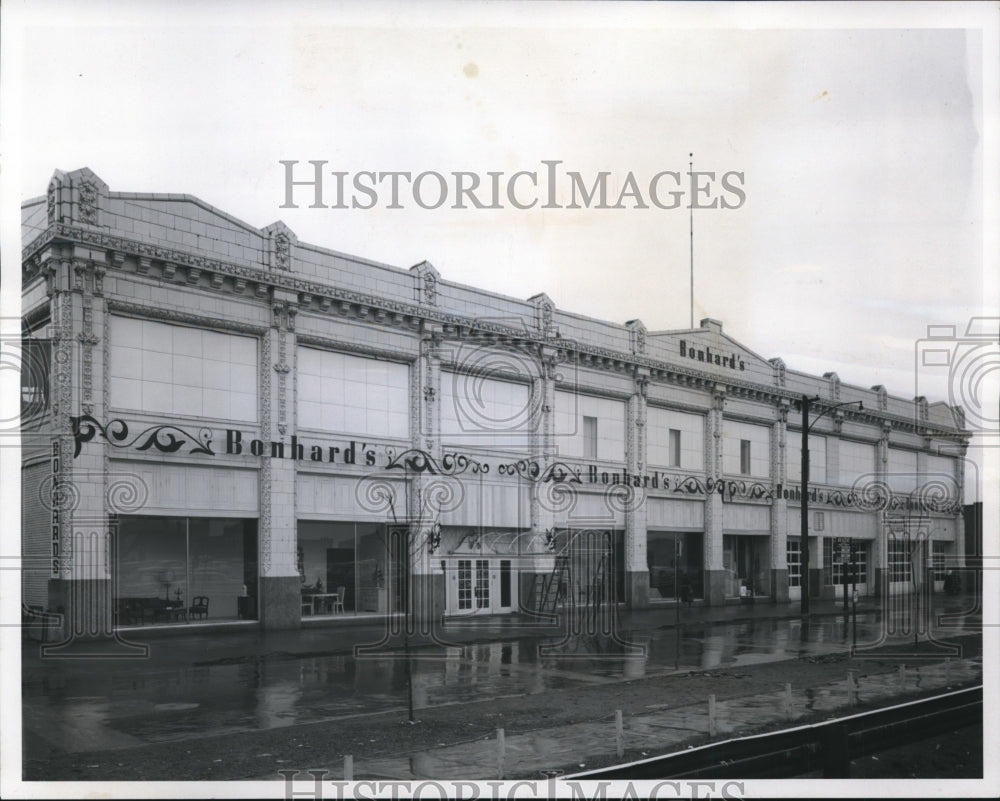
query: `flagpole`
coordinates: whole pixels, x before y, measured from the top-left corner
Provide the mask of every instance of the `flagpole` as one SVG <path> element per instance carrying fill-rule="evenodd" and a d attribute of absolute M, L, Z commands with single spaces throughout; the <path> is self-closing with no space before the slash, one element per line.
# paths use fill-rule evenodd
<path fill-rule="evenodd" d="M 690 247 L 690 328 L 694 329 L 694 266 L 693 243 L 693 206 L 694 198 L 692 197 L 689 203 L 689 225 Z M 693 170 L 693 153 L 689 153 L 689 180 L 692 176 Z"/>

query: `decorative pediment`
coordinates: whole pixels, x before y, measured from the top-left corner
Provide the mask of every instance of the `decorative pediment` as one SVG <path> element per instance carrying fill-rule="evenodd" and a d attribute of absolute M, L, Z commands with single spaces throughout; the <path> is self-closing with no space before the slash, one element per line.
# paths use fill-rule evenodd
<path fill-rule="evenodd" d="M 839 401 L 840 397 L 841 382 L 837 373 L 835 372 L 826 372 L 822 377 L 828 381 L 828 398 L 835 401 Z"/>
<path fill-rule="evenodd" d="M 555 304 L 547 294 L 543 293 L 539 293 L 529 298 L 528 301 L 535 309 L 535 317 L 534 324 L 536 329 L 544 335 L 548 336 L 555 331 L 554 318 Z"/>
<path fill-rule="evenodd" d="M 48 224 L 61 223 L 95 226 L 103 225 L 102 210 L 107 207 L 108 185 L 87 167 L 67 173 L 56 169 L 48 186 L 47 199 Z"/>
<path fill-rule="evenodd" d="M 277 270 L 292 271 L 294 250 L 298 243 L 298 238 L 294 233 L 284 222 L 279 220 L 261 230 L 267 236 L 267 264 L 270 269 Z"/>
<path fill-rule="evenodd" d="M 415 292 L 417 301 L 430 306 L 436 306 L 438 299 L 438 284 L 440 280 L 440 273 L 430 262 L 425 260 L 411 267 L 410 271 L 414 276 L 416 280 Z"/>
<path fill-rule="evenodd" d="M 786 363 L 780 357 L 776 357 L 769 360 L 769 362 L 772 366 L 774 371 L 774 385 L 777 387 L 784 387 L 786 384 Z"/>
<path fill-rule="evenodd" d="M 646 350 L 647 336 L 647 329 L 641 320 L 637 319 L 626 321 L 625 326 L 630 331 L 630 343 L 633 354 L 645 354 Z"/>
<path fill-rule="evenodd" d="M 874 385 L 870 388 L 876 393 L 877 399 L 877 407 L 879 411 L 886 411 L 888 407 L 888 393 L 886 389 L 883 385 Z"/>
<path fill-rule="evenodd" d="M 773 385 L 775 380 L 775 366 L 722 331 L 722 323 L 711 319 L 703 319 L 699 329 L 647 333 L 647 355 L 676 364 L 680 367 L 711 374 L 720 379 L 732 379 L 764 385 Z"/>

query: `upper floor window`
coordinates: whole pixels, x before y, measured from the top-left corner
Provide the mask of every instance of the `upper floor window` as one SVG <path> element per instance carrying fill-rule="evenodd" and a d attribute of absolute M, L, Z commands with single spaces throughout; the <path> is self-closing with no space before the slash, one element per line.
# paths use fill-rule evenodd
<path fill-rule="evenodd" d="M 681 467 L 681 430 L 671 428 L 668 433 L 669 463 L 671 467 Z"/>
<path fill-rule="evenodd" d="M 114 315 L 110 319 L 109 366 L 110 404 L 113 408 L 173 415 L 250 422 L 258 418 L 258 401 L 257 338 L 226 333 L 211 330 Z"/>
<path fill-rule="evenodd" d="M 739 422 L 726 419 L 724 423 L 723 452 L 723 469 L 725 473 L 733 475 L 739 474 L 764 478 L 770 476 L 770 426 Z"/>
<path fill-rule="evenodd" d="M 647 409 L 646 432 L 647 449 L 646 460 L 648 465 L 656 467 L 675 467 L 701 471 L 704 464 L 704 416 L 702 415 L 651 406 Z"/>
<path fill-rule="evenodd" d="M 809 460 L 809 475 L 811 483 L 823 484 L 827 482 L 826 460 L 827 456 L 827 438 L 823 436 L 810 434 L 808 438 Z M 802 465 L 801 431 L 789 431 L 786 440 L 786 477 L 788 481 L 801 481 Z"/>
<path fill-rule="evenodd" d="M 585 458 L 596 459 L 598 452 L 597 444 L 598 442 L 598 421 L 596 417 L 588 416 L 583 416 L 583 432 L 584 452 L 583 454 Z"/>
<path fill-rule="evenodd" d="M 554 442 L 558 455 L 562 457 L 594 459 L 609 461 L 625 461 L 625 432 L 626 404 L 620 400 L 558 390 L 555 394 L 555 437 Z"/>
<path fill-rule="evenodd" d="M 297 403 L 299 427 L 375 437 L 405 438 L 409 437 L 409 368 L 406 364 L 306 347 L 298 347 Z"/>

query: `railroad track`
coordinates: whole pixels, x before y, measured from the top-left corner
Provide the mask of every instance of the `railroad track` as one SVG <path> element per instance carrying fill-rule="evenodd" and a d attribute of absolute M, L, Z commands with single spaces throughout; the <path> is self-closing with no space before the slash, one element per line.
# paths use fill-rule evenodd
<path fill-rule="evenodd" d="M 824 778 L 849 778 L 851 760 L 983 722 L 983 687 L 977 686 L 818 723 L 712 743 L 683 751 L 561 777 L 576 780 L 612 780 L 766 778 L 788 778 L 821 772 Z"/>

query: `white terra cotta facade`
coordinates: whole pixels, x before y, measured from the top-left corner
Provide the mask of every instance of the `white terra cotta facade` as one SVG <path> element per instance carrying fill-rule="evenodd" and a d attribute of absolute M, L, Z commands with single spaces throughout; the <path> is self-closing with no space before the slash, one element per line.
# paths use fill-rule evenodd
<path fill-rule="evenodd" d="M 800 585 L 801 401 L 810 396 L 810 580 L 814 595 L 833 597 L 846 571 L 862 593 L 895 592 L 925 581 L 939 590 L 945 565 L 961 565 L 963 458 L 968 438 L 958 409 L 843 383 L 836 374 L 809 376 L 757 355 L 708 318 L 695 329 L 649 332 L 641 321 L 606 323 L 559 310 L 544 293 L 518 300 L 447 282 L 428 262 L 401 270 L 298 241 L 282 222 L 256 229 L 188 195 L 113 193 L 92 171 L 55 172 L 45 196 L 24 203 L 23 314 L 28 340 L 27 398 L 47 400 L 23 426 L 24 603 L 62 613 L 76 634 L 171 622 L 258 620 L 264 627 L 294 627 L 313 617 L 384 615 L 410 607 L 421 617 L 453 619 L 482 614 L 531 613 L 545 603 L 544 582 L 567 556 L 559 603 L 587 604 L 599 596 L 636 608 L 672 604 L 679 594 L 701 603 L 795 600 Z M 838 538 L 850 538 L 851 568 L 835 563 Z"/>

